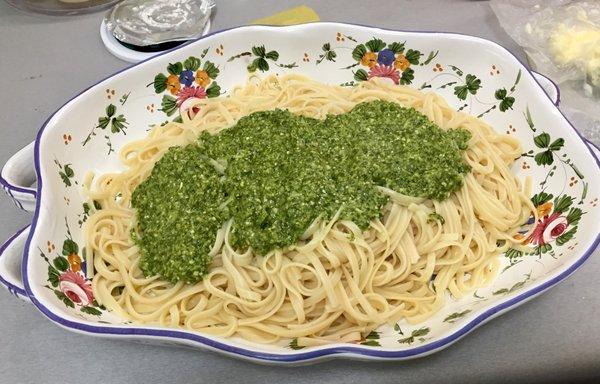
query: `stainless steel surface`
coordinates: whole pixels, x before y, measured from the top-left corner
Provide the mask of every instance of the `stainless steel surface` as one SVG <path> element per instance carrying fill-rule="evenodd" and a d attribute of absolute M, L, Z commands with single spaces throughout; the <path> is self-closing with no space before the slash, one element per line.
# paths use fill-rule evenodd
<path fill-rule="evenodd" d="M 260 366 L 202 351 L 125 343 L 74 334 L 53 325 L 31 306 L 0 290 L 0 383 L 205 383 L 404 383 L 525 383 L 570 382 L 600 378 L 600 335 L 598 331 L 600 252 L 596 251 L 586 264 L 566 281 L 542 296 L 490 322 L 447 349 L 429 357 L 402 363 L 369 363 L 338 360 L 311 366 L 292 368 Z M 30 142 L 47 117 L 71 97 L 86 87 L 128 65 L 106 52 L 98 36 L 98 27 L 103 15 L 99 14 L 60 19 L 22 14 L 0 1 L 0 165 L 4 163 L 13 153 Z M 395 29 L 452 31 L 480 36 L 499 42 L 523 60 L 524 54 L 500 28 L 486 1 L 346 1 L 342 0 L 316 1 L 237 0 L 219 1 L 212 29 L 217 30 L 245 24 L 251 20 L 302 4 L 310 5 L 325 21 L 343 21 Z M 8 198 L 0 195 L 0 240 L 4 240 L 31 221 L 31 216 L 15 210 Z"/>

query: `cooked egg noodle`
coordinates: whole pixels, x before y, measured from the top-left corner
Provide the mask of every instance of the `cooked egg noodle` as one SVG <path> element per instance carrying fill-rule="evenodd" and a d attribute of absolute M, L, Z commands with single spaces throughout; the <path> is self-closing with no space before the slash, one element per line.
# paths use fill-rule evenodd
<path fill-rule="evenodd" d="M 516 242 L 514 236 L 535 210 L 529 199 L 529 182 L 525 189 L 509 168 L 522 151 L 519 142 L 510 136 L 497 134 L 483 121 L 453 109 L 438 95 L 378 81 L 362 82 L 356 87 L 329 86 L 298 75 L 252 77 L 246 85 L 233 89 L 230 96 L 198 101 L 199 112 L 192 118 L 184 114 L 182 123 L 171 123 L 155 127 L 146 138 L 127 144 L 119 154 L 126 170 L 88 179 L 86 194 L 103 208 L 91 214 L 85 226 L 89 273 L 93 272 L 93 291 L 98 301 L 119 316 L 137 323 L 177 327 L 225 337 L 236 336 L 258 343 L 273 343 L 298 337 L 298 345 L 310 346 L 333 342 L 356 342 L 380 325 L 404 319 L 412 323 L 422 322 L 442 308 L 450 295 L 461 298 L 490 283 L 499 272 L 499 255 Z M 202 130 L 214 134 L 235 124 L 238 119 L 256 111 L 283 108 L 300 115 L 322 119 L 327 115 L 347 112 L 360 102 L 385 99 L 418 110 L 443 129 L 460 128 L 468 130 L 472 136 L 463 157 L 473 170 L 466 175 L 462 188 L 445 201 L 435 201 L 405 196 L 388 189 L 379 188 L 391 198 L 381 218 L 373 220 L 368 230 L 363 232 L 354 222 L 327 218 L 314 222 L 297 245 L 262 256 L 254 254 L 251 249 L 241 253 L 230 245 L 231 220 L 220 229 L 211 252 L 213 259 L 209 274 L 197 284 L 170 283 L 157 276 L 145 277 L 139 266 L 140 254 L 131 237 L 137 219 L 130 200 L 134 189 L 150 175 L 154 165 L 169 148 L 194 142 Z M 438 213 L 444 220 L 431 220 L 431 213 Z"/>

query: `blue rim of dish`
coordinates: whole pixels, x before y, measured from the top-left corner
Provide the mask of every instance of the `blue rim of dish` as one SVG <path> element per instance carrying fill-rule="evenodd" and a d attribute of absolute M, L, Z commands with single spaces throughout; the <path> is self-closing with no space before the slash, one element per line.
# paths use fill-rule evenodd
<path fill-rule="evenodd" d="M 537 75 L 541 77 L 551 83 L 552 87 L 556 90 L 556 100 L 552 100 L 552 98 L 550 98 L 554 105 L 558 107 L 560 103 L 561 99 L 560 98 L 560 90 L 557 84 L 551 79 L 545 75 L 533 70 L 530 70 L 535 79 L 535 75 Z"/>
<path fill-rule="evenodd" d="M 37 195 L 36 189 L 29 187 L 23 187 L 12 184 L 2 176 L 2 172 L 6 164 L 0 170 L 0 183 L 11 197 L 16 200 L 16 198 L 12 194 L 13 190 L 14 191 L 21 193 L 29 194 L 35 198 Z M 19 152 L 22 151 L 30 145 L 29 143 L 28 145 L 19 150 Z M 48 121 L 48 119 L 42 127 L 42 129 Z M 54 115 L 59 111 L 58 110 L 52 114 Z M 78 95 L 73 98 L 78 96 Z"/>
<path fill-rule="evenodd" d="M 3 178 L 0 173 L 0 185 L 1 185 L 10 193 L 9 191 L 16 191 L 22 193 L 29 194 L 36 198 L 37 194 L 37 191 L 35 190 L 30 189 L 13 185 Z M 47 122 L 47 120 L 42 127 L 43 130 L 43 128 Z M 13 197 L 11 193 L 11 197 L 15 198 Z M 103 81 L 106 80 L 105 78 Z"/>
<path fill-rule="evenodd" d="M 435 352 L 457 341 L 471 331 L 497 314 L 506 310 L 539 294 L 560 282 L 570 275 L 586 261 L 600 243 L 600 234 L 599 232 L 589 248 L 572 264 L 562 273 L 519 295 L 487 309 L 447 336 L 431 343 L 401 351 L 388 351 L 369 349 L 363 347 L 345 346 L 328 347 L 311 351 L 283 354 L 256 351 L 227 344 L 190 332 L 165 329 L 109 327 L 100 325 L 91 325 L 72 321 L 61 317 L 45 306 L 33 295 L 29 282 L 28 271 L 29 248 L 36 229 L 40 211 L 43 182 L 41 178 L 40 157 L 40 145 L 41 137 L 49 121 L 67 104 L 91 88 L 116 75 L 162 55 L 178 50 L 203 39 L 232 30 L 259 27 L 266 27 L 274 29 L 291 29 L 313 24 L 361 27 L 376 30 L 407 33 L 435 34 L 467 37 L 493 44 L 514 58 L 534 81 L 551 104 L 561 115 L 578 136 L 600 168 L 600 161 L 580 133 L 554 104 L 543 88 L 524 63 L 507 49 L 495 42 L 482 38 L 459 33 L 423 31 L 395 30 L 350 23 L 317 22 L 294 26 L 276 27 L 263 25 L 238 27 L 212 32 L 207 35 L 125 68 L 101 80 L 82 91 L 64 104 L 46 120 L 36 136 L 34 162 L 38 182 L 36 195 L 41 196 L 37 201 L 29 235 L 24 250 L 22 270 L 25 288 L 32 302 L 49 319 L 64 327 L 94 335 L 109 335 L 126 337 L 136 335 L 158 338 L 169 338 L 190 341 L 229 354 L 238 355 L 258 361 L 289 363 L 314 360 L 324 357 L 339 355 L 346 357 L 390 359 L 408 359 Z"/>
<path fill-rule="evenodd" d="M 31 300 L 26 290 L 9 282 L 0 275 L 0 284 L 4 285 L 8 290 L 10 292 L 21 298 L 27 300 Z M 16 239 L 26 230 L 31 226 L 29 224 L 23 228 L 19 230 L 14 234 L 0 246 L 0 258 L 3 257 L 5 252 L 15 239 Z"/>

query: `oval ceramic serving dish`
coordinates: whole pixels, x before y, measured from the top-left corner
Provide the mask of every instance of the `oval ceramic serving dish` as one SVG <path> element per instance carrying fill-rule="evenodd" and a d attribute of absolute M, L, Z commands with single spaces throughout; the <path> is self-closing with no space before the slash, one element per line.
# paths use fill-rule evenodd
<path fill-rule="evenodd" d="M 28 147 L 10 160 L 2 173 L 2 184 L 20 207 L 30 210 L 35 202 L 33 225 L 4 246 L 0 272 L 16 294 L 26 296 L 52 321 L 73 331 L 99 336 L 201 347 L 256 361 L 290 363 L 337 357 L 364 359 L 400 360 L 426 355 L 446 347 L 490 319 L 530 299 L 566 278 L 591 255 L 600 239 L 600 167 L 596 156 L 564 117 L 531 72 L 504 48 L 487 40 L 458 34 L 405 32 L 335 23 L 319 23 L 288 27 L 243 27 L 216 33 L 122 71 L 85 90 L 50 117 L 37 136 L 35 151 Z M 543 218 L 535 225 L 544 226 L 543 234 L 530 242 L 531 255 L 512 250 L 502 257 L 503 269 L 495 283 L 460 301 L 451 300 L 436 316 L 416 326 L 401 322 L 394 327 L 382 326 L 359 343 L 295 349 L 286 342 L 276 345 L 253 344 L 236 338 L 226 339 L 183 330 L 132 324 L 113 315 L 96 302 L 85 285 L 82 228 L 89 214 L 80 188 L 86 171 L 103 173 L 120 169 L 117 154 L 125 143 L 145 136 L 149 127 L 178 117 L 177 98 L 185 98 L 180 90 L 193 83 L 199 69 L 208 75 L 198 79 L 207 97 L 226 96 L 232 87 L 245 82 L 250 67 L 260 74 L 299 72 L 324 82 L 350 86 L 374 76 L 386 77 L 392 82 L 439 93 L 456 108 L 481 117 L 499 131 L 519 138 L 525 151 L 513 168 L 521 178 L 531 176 L 534 188 L 533 201 Z M 387 48 L 397 57 L 404 56 L 411 64 L 404 70 L 385 65 L 369 68 L 367 60 Z M 25 290 L 19 288 L 19 274 L 9 272 L 19 262 L 20 247 L 24 247 L 22 273 Z M 37 188 L 18 187 L 19 182 L 33 182 L 32 162 L 35 166 Z M 555 100 L 559 97 L 551 83 L 538 76 Z"/>

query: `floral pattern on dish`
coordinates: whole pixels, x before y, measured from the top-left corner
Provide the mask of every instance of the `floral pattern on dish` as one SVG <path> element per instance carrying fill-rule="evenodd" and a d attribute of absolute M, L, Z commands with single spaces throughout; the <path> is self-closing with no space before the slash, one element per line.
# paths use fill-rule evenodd
<path fill-rule="evenodd" d="M 85 248 L 80 248 L 78 244 L 73 240 L 66 218 L 65 217 L 66 233 L 66 237 L 63 242 L 61 253 L 56 252 L 52 259 L 51 252 L 55 250 L 50 244 L 48 247 L 48 255 L 40 248 L 38 248 L 40 255 L 48 265 L 48 275 L 46 288 L 52 291 L 58 299 L 64 303 L 67 307 L 76 308 L 83 313 L 96 316 L 100 316 L 106 308 L 98 303 L 94 296 L 90 280 L 86 277 L 85 273 L 86 265 L 85 260 L 86 252 Z"/>
<path fill-rule="evenodd" d="M 191 104 L 195 101 L 206 98 L 218 97 L 221 93 L 221 89 L 216 80 L 220 72 L 219 68 L 212 62 L 208 60 L 203 61 L 208 51 L 208 48 L 201 52 L 199 57 L 191 56 L 182 62 L 170 63 L 167 67 L 167 73 L 160 73 L 155 76 L 153 82 L 148 85 L 153 85 L 156 94 L 163 94 L 161 104 L 160 110 L 170 117 L 177 112 L 181 113 L 187 113 L 191 119 L 198 111 L 197 107 L 189 109 Z"/>

